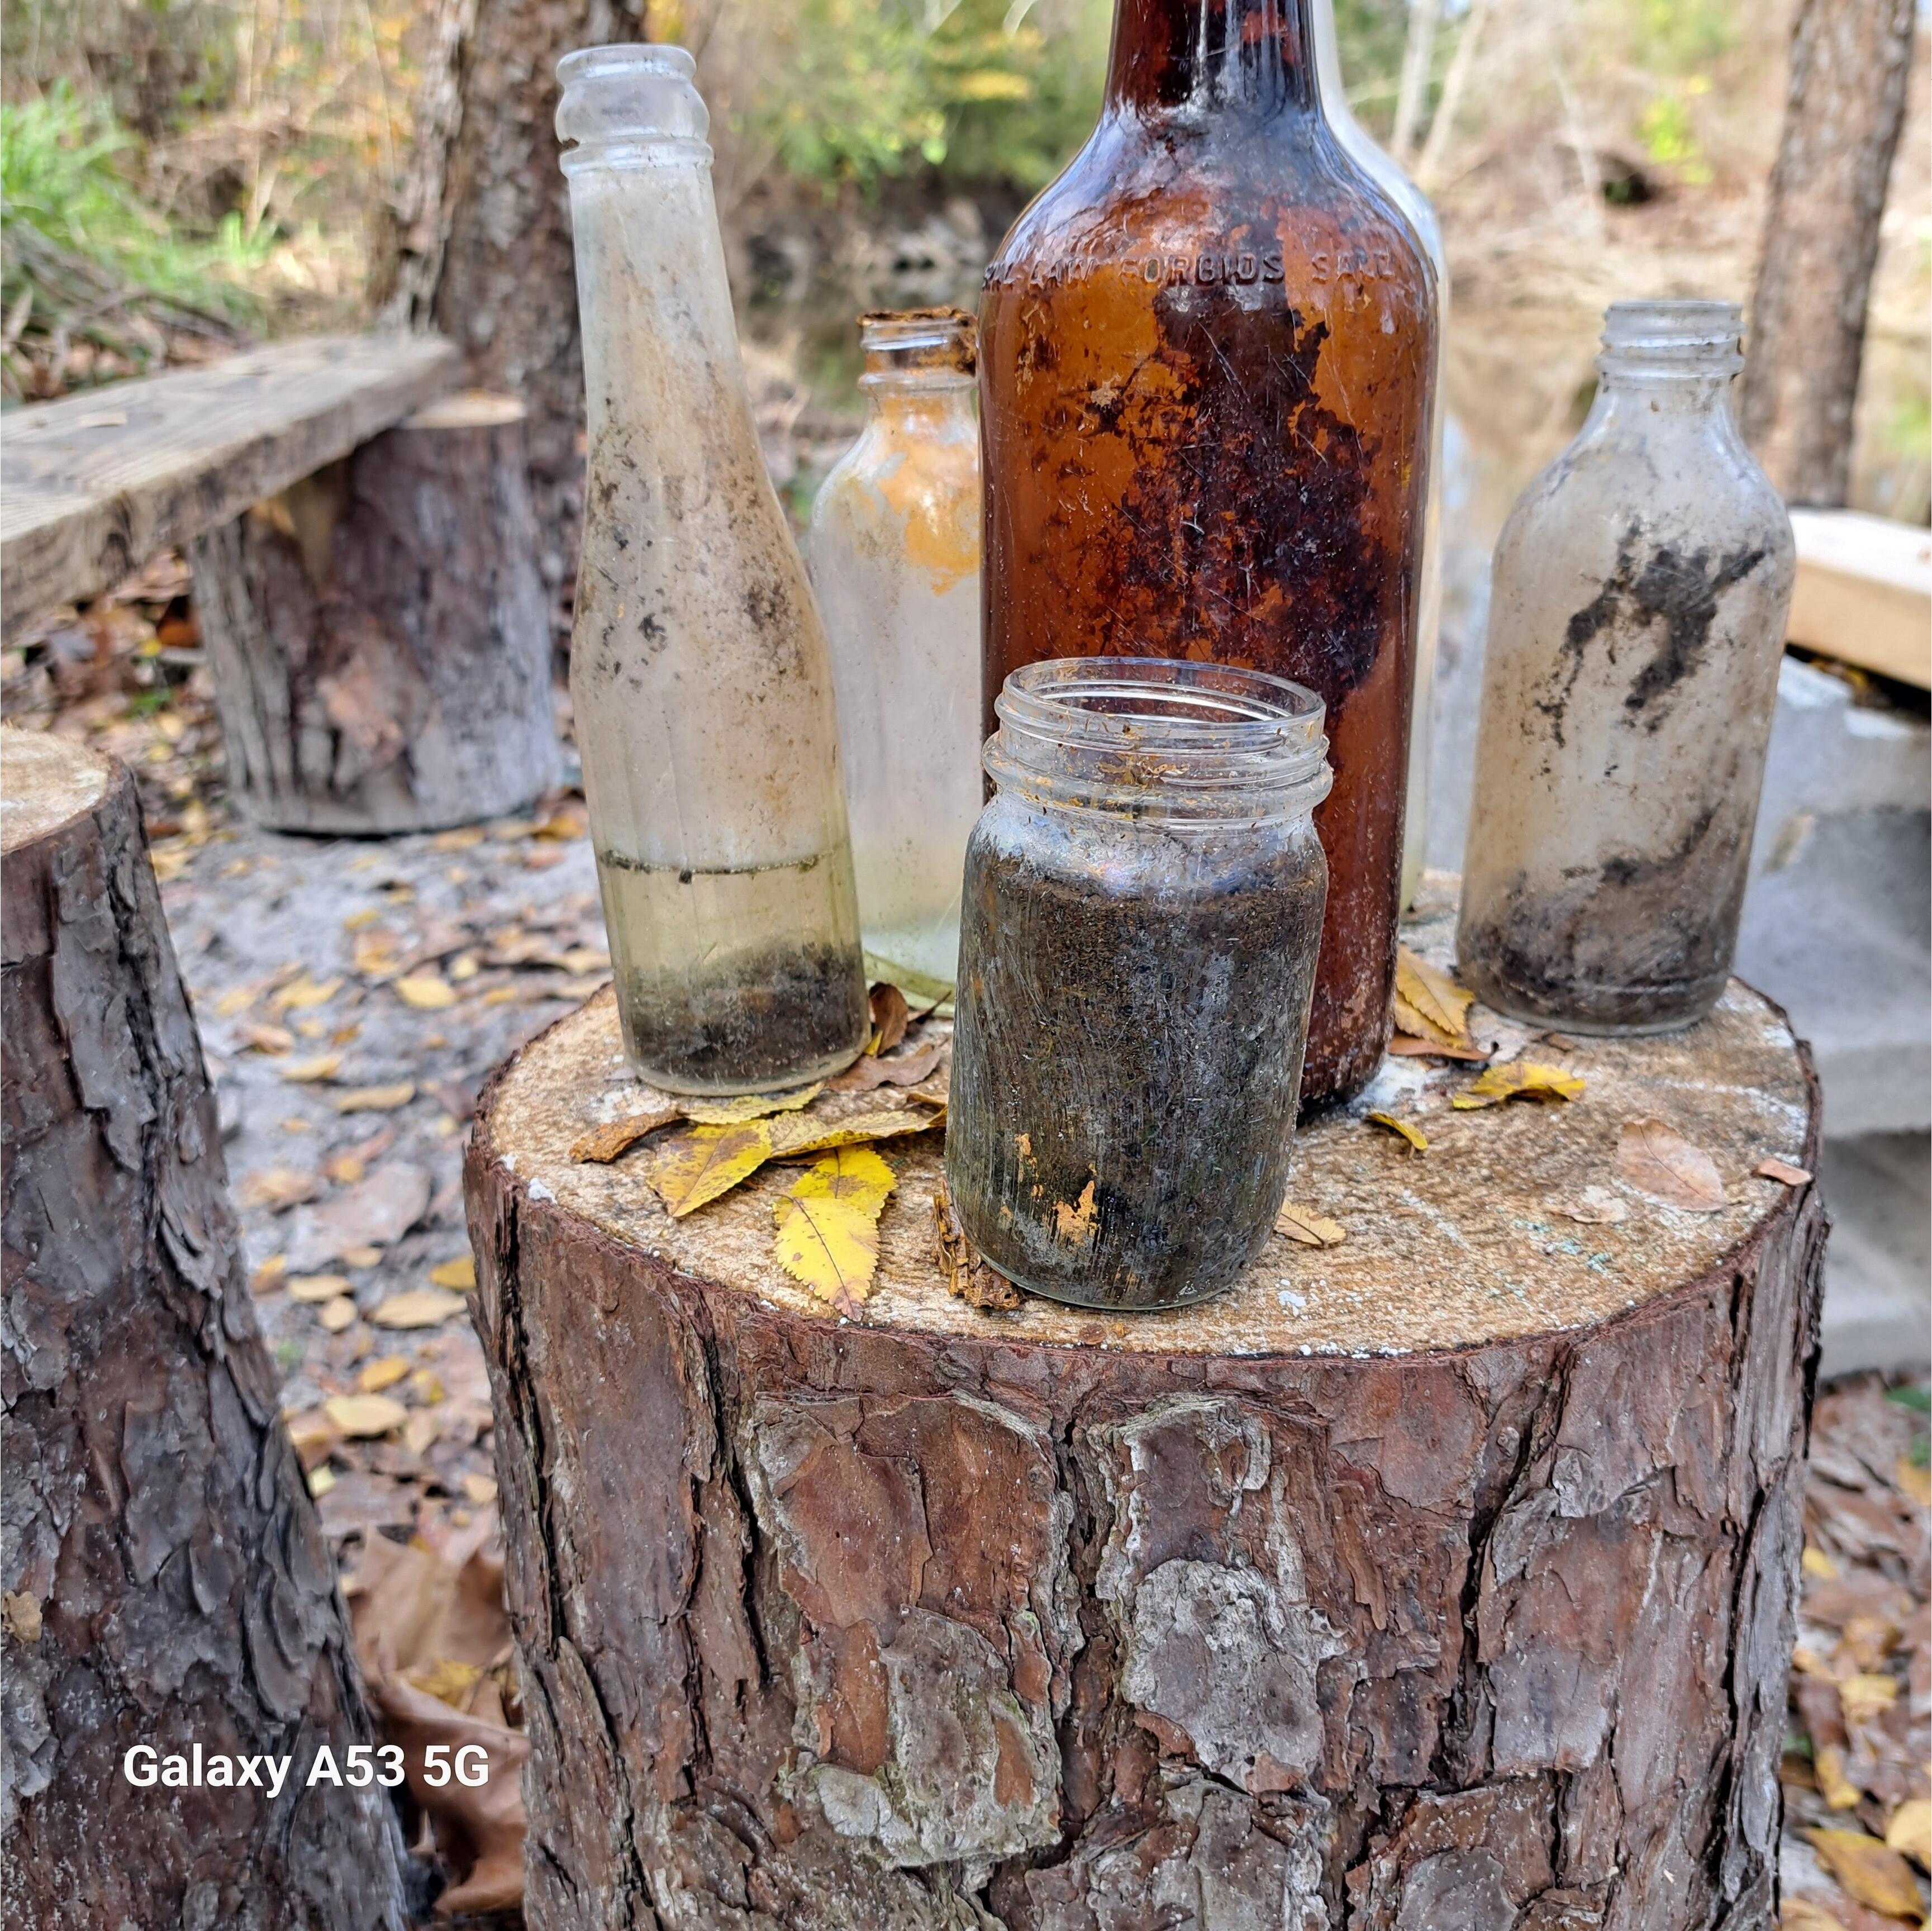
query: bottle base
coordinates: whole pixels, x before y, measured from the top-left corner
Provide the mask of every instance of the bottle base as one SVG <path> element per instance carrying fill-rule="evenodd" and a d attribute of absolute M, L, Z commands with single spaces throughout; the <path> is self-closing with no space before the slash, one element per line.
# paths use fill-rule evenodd
<path fill-rule="evenodd" d="M 1226 1293 L 1232 1282 L 1222 1282 L 1180 1297 L 1154 1300 L 1126 1300 L 1080 1293 L 1074 1285 L 1066 1283 L 1036 1282 L 996 1264 L 982 1252 L 980 1257 L 991 1270 L 1028 1295 L 1088 1312 L 1118 1315 L 1163 1314 L 1185 1310 L 1216 1299 Z"/>
<path fill-rule="evenodd" d="M 1656 988 L 1582 987 L 1533 993 L 1508 982 L 1466 960 L 1458 959 L 1458 970 L 1464 983 L 1485 1006 L 1510 1019 L 1592 1036 L 1636 1037 L 1663 1035 L 1687 1030 L 1709 1015 L 1730 977 L 1728 971 L 1714 979 L 1680 988 Z"/>

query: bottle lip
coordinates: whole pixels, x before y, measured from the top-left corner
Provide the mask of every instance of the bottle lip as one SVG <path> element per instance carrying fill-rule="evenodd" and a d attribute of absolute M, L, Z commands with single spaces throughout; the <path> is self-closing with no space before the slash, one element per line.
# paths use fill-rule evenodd
<path fill-rule="evenodd" d="M 605 44 L 576 49 L 560 58 L 554 70 L 562 87 L 555 118 L 555 131 L 564 148 L 560 163 L 567 177 L 592 166 L 614 169 L 710 164 L 709 113 L 694 82 L 696 61 L 686 49 L 664 42 Z"/>
<path fill-rule="evenodd" d="M 1207 661 L 1102 656 L 1052 660 L 1024 667 L 1010 674 L 994 704 L 1000 727 L 984 749 L 985 768 L 996 784 L 1044 803 L 1164 823 L 1277 820 L 1308 814 L 1326 796 L 1331 784 L 1322 700 L 1302 686 L 1273 674 Z"/>
<path fill-rule="evenodd" d="M 1742 307 L 1735 302 L 1712 299 L 1660 298 L 1613 302 L 1606 311 L 1601 352 L 1595 364 L 1600 373 L 1641 373 L 1706 379 L 1733 376 L 1744 367 L 1741 347 L 1743 321 Z"/>
<path fill-rule="evenodd" d="M 970 385 L 976 376 L 976 319 L 968 311 L 955 307 L 935 307 L 896 311 L 868 311 L 859 317 L 860 344 L 866 365 L 859 384 L 864 389 L 890 385 L 946 388 Z"/>

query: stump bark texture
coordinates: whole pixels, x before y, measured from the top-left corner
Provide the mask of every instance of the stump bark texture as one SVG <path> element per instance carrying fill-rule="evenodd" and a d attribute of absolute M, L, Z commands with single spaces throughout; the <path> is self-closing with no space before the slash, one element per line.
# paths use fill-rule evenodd
<path fill-rule="evenodd" d="M 0 1024 L 4 1025 L 4 1307 L 0 1307 L 0 1440 L 6 1470 L 0 1553 L 4 1687 L 0 1845 L 8 1923 L 38 1931 L 245 1927 L 250 1931 L 401 1931 L 400 1832 L 382 1793 L 304 1786 L 316 1746 L 373 1741 L 332 1562 L 278 1408 L 278 1381 L 250 1306 L 200 1046 L 168 939 L 127 772 L 60 740 L 0 730 L 0 910 L 5 925 Z M 160 1754 L 292 1758 L 283 1788 L 133 1788 L 123 1775 L 124 1753 L 144 1743 Z"/>
<path fill-rule="evenodd" d="M 556 783 L 560 766 L 550 692 L 548 605 L 536 568 L 536 527 L 526 480 L 522 406 L 508 397 L 467 395 L 434 405 L 192 546 L 195 602 L 209 658 L 232 789 L 251 817 L 278 829 L 375 835 L 447 826 L 518 811 Z"/>
<path fill-rule="evenodd" d="M 948 1297 L 931 1254 L 937 1135 L 881 1145 L 896 1172 L 875 1291 L 859 1321 L 840 1321 L 776 1264 L 772 1206 L 797 1172 L 769 1170 L 682 1222 L 669 1219 L 633 1167 L 574 1165 L 571 1141 L 634 1101 L 605 997 L 527 1047 L 485 1095 L 466 1169 L 530 1732 L 527 1920 L 536 1931 L 650 1926 L 776 1931 L 1760 1931 L 1774 1911 L 1778 1786 L 1824 1222 L 1815 1193 L 1752 1177 L 1765 1156 L 1808 1162 L 1818 1132 L 1815 1084 L 1781 1014 L 1735 985 L 1709 1021 L 1678 1038 L 1576 1049 L 1586 1095 L 1568 1107 L 1452 1111 L 1449 1074 L 1394 1062 L 1365 1101 L 1424 1127 L 1426 1155 L 1348 1114 L 1304 1134 L 1290 1199 L 1346 1225 L 1346 1243 L 1317 1250 L 1277 1237 L 1231 1294 L 1199 1309 L 1116 1321 L 1036 1302 L 993 1313 Z M 1659 1115 L 1714 1155 L 1727 1183 L 1720 1211 L 1666 1208 L 1616 1178 L 1619 1125 Z M 1622 1222 L 1587 1225 L 1559 1211 L 1592 1183 L 1624 1204 Z M 1443 917 L 1411 940 L 1448 948 Z"/>

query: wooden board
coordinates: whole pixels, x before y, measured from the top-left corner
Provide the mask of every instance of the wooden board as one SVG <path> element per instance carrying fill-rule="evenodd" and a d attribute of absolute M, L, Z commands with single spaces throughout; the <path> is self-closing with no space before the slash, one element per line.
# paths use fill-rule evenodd
<path fill-rule="evenodd" d="M 1798 553 L 1798 572 L 1786 632 L 1788 641 L 1922 688 L 1932 688 L 1932 531 L 1850 511 L 1793 509 L 1790 516 Z"/>
<path fill-rule="evenodd" d="M 254 350 L 216 364 L 117 385 L 0 417 L 0 621 L 8 637 L 54 605 L 106 589 L 163 547 L 184 544 L 330 462 L 455 387 L 461 371 L 458 351 L 440 338 L 370 335 L 308 338 Z"/>
<path fill-rule="evenodd" d="M 1563 1056 L 1586 1090 L 1572 1104 L 1454 1113 L 1448 1089 L 1470 1076 L 1394 1062 L 1370 1101 L 1425 1128 L 1426 1154 L 1346 1113 L 1304 1135 L 1291 1196 L 1347 1224 L 1345 1243 L 1318 1251 L 1276 1240 L 1228 1295 L 1176 1315 L 1108 1318 L 1036 1302 L 987 1312 L 950 1297 L 934 1265 L 930 1208 L 938 1136 L 880 1144 L 896 1174 L 878 1291 L 850 1321 L 805 1294 L 772 1262 L 773 1176 L 673 1222 L 628 1156 L 611 1168 L 572 1163 L 570 1141 L 640 1091 L 625 1078 L 608 997 L 532 1042 L 484 1093 L 465 1166 L 480 1330 L 490 1369 L 511 1603 L 530 1736 L 524 1919 L 532 1931 L 595 1931 L 640 1923 L 830 1931 L 1603 1931 L 1769 1924 L 1824 1221 L 1816 1192 L 1754 1177 L 1767 1154 L 1808 1166 L 1818 1144 L 1816 1087 L 1780 1013 L 1735 982 L 1710 1020 L 1674 1039 L 1586 1044 Z M 1723 1210 L 1698 1216 L 1650 1202 L 1616 1177 L 1618 1128 L 1654 1115 L 1708 1148 L 1726 1182 Z M 1559 1210 L 1586 1185 L 1624 1201 L 1624 1222 L 1586 1225 Z M 1454 912 L 1441 904 L 1409 937 L 1444 958 Z M 1476 1036 L 1510 1036 L 1478 1008 Z"/>

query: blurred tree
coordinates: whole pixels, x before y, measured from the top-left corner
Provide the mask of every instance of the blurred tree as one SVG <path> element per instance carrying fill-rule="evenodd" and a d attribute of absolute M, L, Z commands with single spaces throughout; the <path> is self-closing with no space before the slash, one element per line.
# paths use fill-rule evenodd
<path fill-rule="evenodd" d="M 1790 81 L 1781 145 L 1771 186 L 1763 248 L 1750 316 L 1750 334 L 1740 413 L 1743 432 L 1774 483 L 1792 503 L 1840 507 L 1846 502 L 1853 427 L 1868 301 L 1889 175 L 1902 125 L 1915 22 L 1915 0 L 1800 0 L 1792 34 Z"/>

